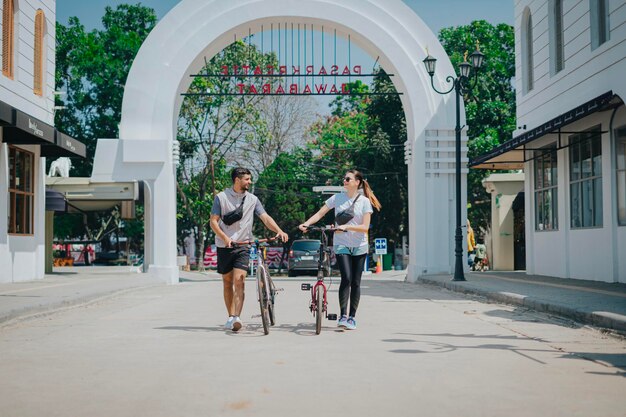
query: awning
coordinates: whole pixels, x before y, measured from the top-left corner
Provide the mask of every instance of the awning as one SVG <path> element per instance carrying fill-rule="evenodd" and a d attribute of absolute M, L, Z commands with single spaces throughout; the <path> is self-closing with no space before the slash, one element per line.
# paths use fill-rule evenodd
<path fill-rule="evenodd" d="M 523 169 L 524 163 L 527 162 L 525 151 L 532 150 L 538 150 L 531 147 L 529 143 L 547 135 L 573 134 L 581 132 L 562 131 L 564 127 L 593 113 L 601 111 L 609 110 L 623 104 L 619 97 L 615 96 L 611 90 L 537 127 L 506 142 L 487 153 L 480 156 L 470 161 L 469 167 L 477 169 L 506 170 L 518 170 Z M 558 146 L 561 148 L 566 146 Z"/>
<path fill-rule="evenodd" d="M 86 157 L 86 152 L 85 145 L 59 131 L 54 127 L 15 108 L 6 103 L 0 101 L 0 125 L 3 129 L 2 142 L 7 143 L 21 145 L 41 145 L 41 156 L 46 157 L 50 156 L 55 157 L 65 156 L 70 157 Z"/>
<path fill-rule="evenodd" d="M 46 145 L 55 144 L 55 128 L 19 110 L 14 109 L 13 120 L 12 125 L 4 127 L 3 142 L 15 144 L 25 144 Z"/>
<path fill-rule="evenodd" d="M 57 130 L 55 136 L 55 142 L 56 146 L 41 146 L 41 157 L 79 157 L 86 158 L 86 146 L 77 140 Z"/>

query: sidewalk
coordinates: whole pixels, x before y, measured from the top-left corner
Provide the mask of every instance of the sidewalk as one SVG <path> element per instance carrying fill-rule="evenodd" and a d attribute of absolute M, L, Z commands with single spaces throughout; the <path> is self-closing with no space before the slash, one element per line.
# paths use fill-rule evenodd
<path fill-rule="evenodd" d="M 491 301 L 521 306 L 538 311 L 563 317 L 582 323 L 626 333 L 626 284 L 619 284 L 528 275 L 524 272 L 508 272 L 493 271 L 480 273 L 465 273 L 466 281 L 452 281 L 452 275 L 431 275 L 418 278 L 418 283 L 438 286 L 457 292 L 482 296 Z"/>
<path fill-rule="evenodd" d="M 143 274 L 138 273 L 136 268 L 130 267 L 106 267 L 92 266 L 90 267 L 67 267 L 55 268 L 53 274 L 48 274 L 41 280 L 0 284 L 0 326 L 15 320 L 21 320 L 45 315 L 49 313 L 78 305 L 82 305 L 115 295 L 134 290 L 163 284 L 159 283 Z"/>

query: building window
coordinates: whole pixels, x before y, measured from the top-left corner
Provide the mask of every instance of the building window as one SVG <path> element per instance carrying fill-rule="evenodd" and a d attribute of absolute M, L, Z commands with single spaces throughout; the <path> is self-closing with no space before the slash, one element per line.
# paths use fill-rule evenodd
<path fill-rule="evenodd" d="M 535 230 L 539 231 L 548 230 L 558 230 L 558 188 L 557 165 L 557 154 L 555 145 L 550 146 L 535 152 L 534 173 L 535 219 Z"/>
<path fill-rule="evenodd" d="M 40 96 L 43 96 L 44 74 L 45 45 L 44 41 L 45 27 L 45 17 L 44 13 L 41 9 L 37 9 L 35 20 L 34 51 L 34 80 L 33 89 L 34 93 Z"/>
<path fill-rule="evenodd" d="M 34 154 L 9 145 L 9 207 L 8 230 L 9 234 L 17 234 L 26 235 L 33 234 L 34 180 Z"/>
<path fill-rule="evenodd" d="M 564 68 L 564 40 L 563 17 L 563 0 L 549 0 L 549 9 L 550 13 L 549 17 L 550 35 L 550 54 L 551 72 L 553 76 Z"/>
<path fill-rule="evenodd" d="M 14 7 L 14 0 L 3 0 L 2 43 L 2 71 L 3 75 L 12 79 L 14 76 L 14 42 L 15 44 L 14 35 L 14 16 L 15 12 Z"/>
<path fill-rule="evenodd" d="M 608 0 L 590 0 L 590 15 L 591 23 L 590 21 L 591 33 L 591 48 L 593 50 L 608 41 L 610 36 L 609 19 L 609 13 Z"/>
<path fill-rule="evenodd" d="M 526 93 L 532 90 L 534 86 L 533 42 L 533 30 L 532 17 L 528 6 L 524 11 L 522 19 L 522 73 L 523 91 Z"/>
<path fill-rule="evenodd" d="M 621 226 L 626 226 L 626 125 L 616 129 L 616 143 L 615 141 L 616 149 L 616 155 L 617 161 L 616 165 L 617 171 L 617 194 L 618 224 Z"/>
<path fill-rule="evenodd" d="M 570 147 L 569 151 L 570 161 L 570 190 L 571 228 L 601 227 L 603 223 L 602 169 L 601 129 L 599 125 L 581 134 L 570 136 Z"/>

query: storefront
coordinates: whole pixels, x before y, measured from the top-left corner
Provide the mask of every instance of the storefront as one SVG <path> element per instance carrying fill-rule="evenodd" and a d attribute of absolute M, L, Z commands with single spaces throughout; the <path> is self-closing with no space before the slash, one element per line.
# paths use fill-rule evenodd
<path fill-rule="evenodd" d="M 0 282 L 15 282 L 42 278 L 44 274 L 44 239 L 46 202 L 45 197 L 45 175 L 46 157 L 85 157 L 86 149 L 84 144 L 60 132 L 50 125 L 0 100 L 0 216 L 8 221 L 0 223 Z"/>

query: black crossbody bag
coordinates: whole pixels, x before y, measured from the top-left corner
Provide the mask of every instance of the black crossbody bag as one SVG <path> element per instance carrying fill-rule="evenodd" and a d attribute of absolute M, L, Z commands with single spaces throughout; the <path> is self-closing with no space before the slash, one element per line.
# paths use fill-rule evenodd
<path fill-rule="evenodd" d="M 357 200 L 360 196 L 358 193 L 356 197 L 348 209 L 345 210 L 337 214 L 335 218 L 335 223 L 338 225 L 343 225 L 347 223 L 354 218 L 355 214 L 354 211 L 354 207 Z"/>
<path fill-rule="evenodd" d="M 240 205 L 234 210 L 222 216 L 222 220 L 225 224 L 229 226 L 241 220 L 243 216 L 243 208 L 246 196 L 244 196 Z"/>

